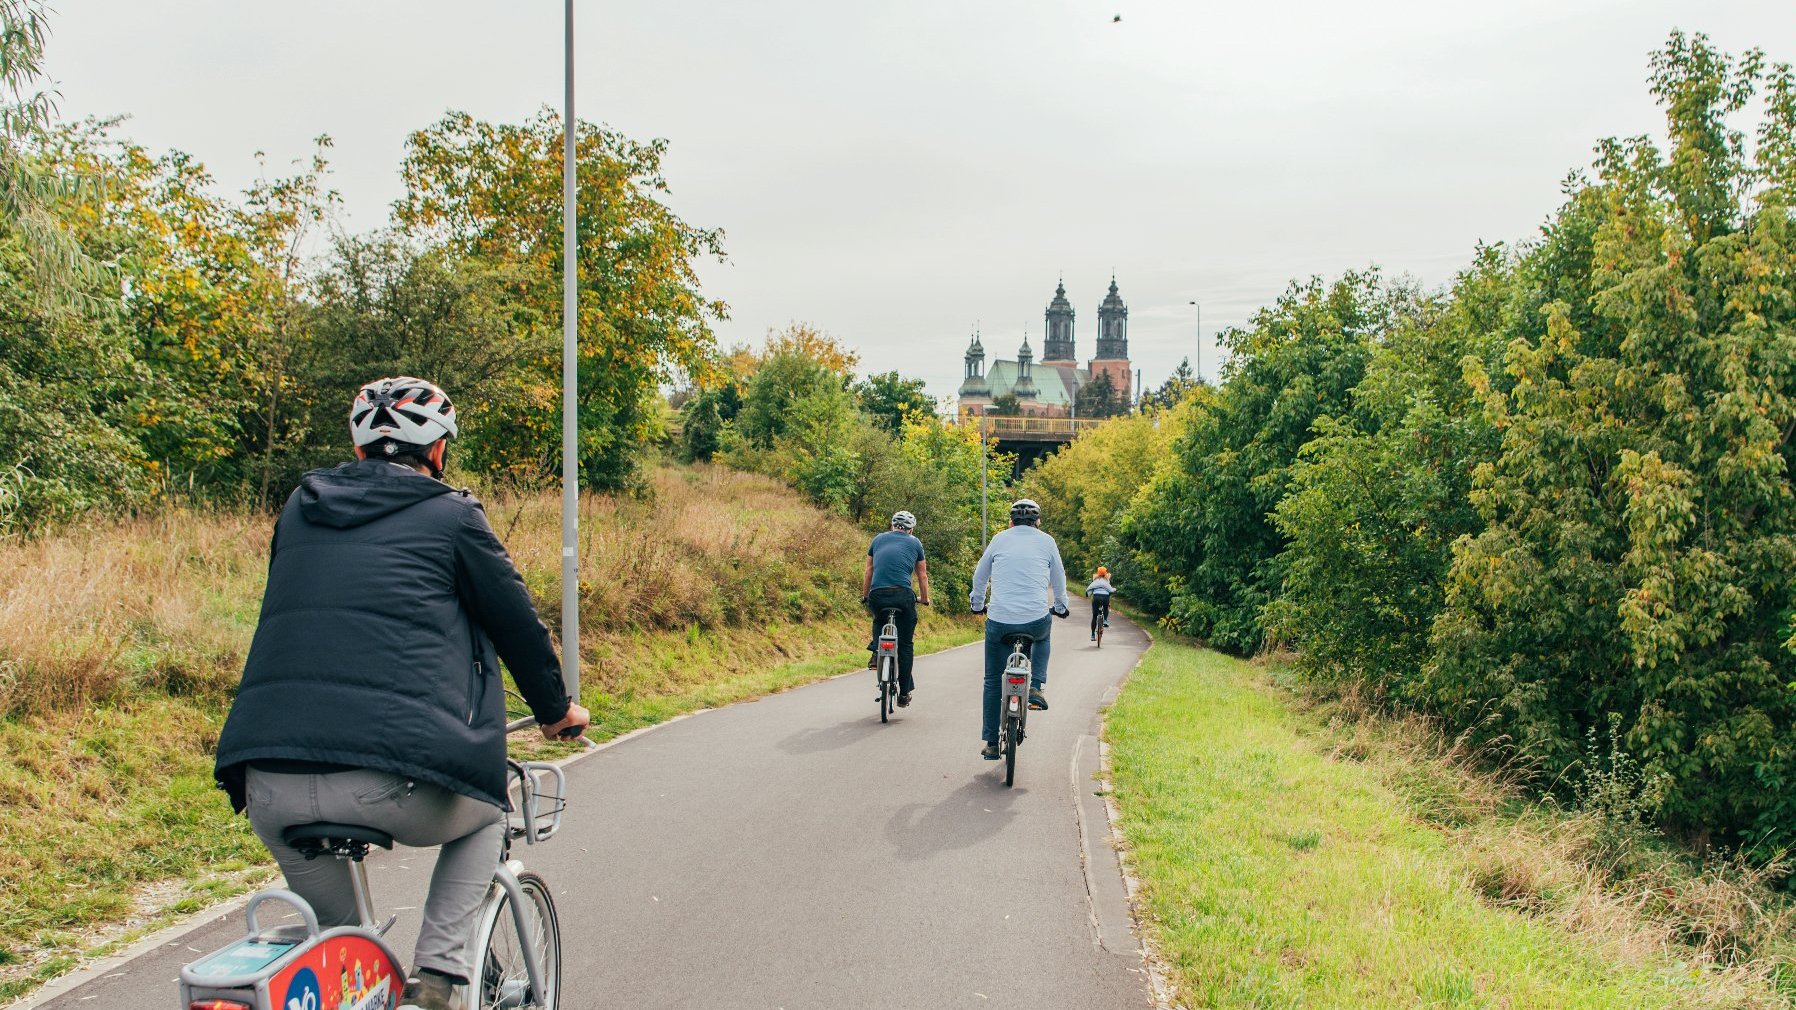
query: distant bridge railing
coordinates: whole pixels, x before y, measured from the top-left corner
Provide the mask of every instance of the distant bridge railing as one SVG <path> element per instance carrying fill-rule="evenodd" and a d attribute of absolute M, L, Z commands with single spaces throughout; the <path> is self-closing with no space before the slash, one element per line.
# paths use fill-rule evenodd
<path fill-rule="evenodd" d="M 1103 419 L 1077 419 L 1061 417 L 1008 416 L 992 416 L 984 418 L 984 431 L 987 437 L 1005 441 L 1067 442 L 1103 423 Z M 970 414 L 963 420 L 976 429 L 980 424 L 979 416 Z"/>

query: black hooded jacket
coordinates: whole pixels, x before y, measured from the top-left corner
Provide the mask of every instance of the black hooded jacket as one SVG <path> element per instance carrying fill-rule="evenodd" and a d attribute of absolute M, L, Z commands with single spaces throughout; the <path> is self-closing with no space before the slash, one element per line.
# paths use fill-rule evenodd
<path fill-rule="evenodd" d="M 276 524 L 263 604 L 240 687 L 219 739 L 214 775 L 238 811 L 244 810 L 244 766 L 258 760 L 309 762 L 390 771 L 505 807 L 504 691 L 494 651 L 503 658 L 539 723 L 559 722 L 568 708 L 556 653 L 523 582 L 475 498 L 409 468 L 375 459 L 309 472 L 287 502 Z"/>

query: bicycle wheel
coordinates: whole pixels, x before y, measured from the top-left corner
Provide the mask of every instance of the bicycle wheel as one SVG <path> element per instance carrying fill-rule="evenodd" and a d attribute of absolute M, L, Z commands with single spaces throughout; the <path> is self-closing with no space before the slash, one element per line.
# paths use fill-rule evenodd
<path fill-rule="evenodd" d="M 495 885 L 483 910 L 477 938 L 476 987 L 469 1010 L 556 1010 L 559 1002 L 561 956 L 558 918 L 547 883 L 539 875 L 527 872 L 519 876 L 520 889 L 528 906 L 524 917 L 535 936 L 528 941 L 519 934 L 507 891 Z M 526 941 L 534 945 L 543 976 L 543 992 L 537 993 L 531 985 L 523 953 Z"/>
<path fill-rule="evenodd" d="M 1101 649 L 1102 642 L 1105 630 L 1105 623 L 1100 622 L 1096 629 L 1096 647 Z"/>
<path fill-rule="evenodd" d="M 881 675 L 880 693 L 878 697 L 881 722 L 885 723 L 892 708 L 892 696 L 894 672 L 892 668 L 892 661 L 886 657 L 879 660 Z"/>
<path fill-rule="evenodd" d="M 1005 720 L 1004 733 L 1005 783 L 1008 787 L 1013 785 L 1018 747 L 1021 741 L 1020 722 L 1012 716 Z"/>

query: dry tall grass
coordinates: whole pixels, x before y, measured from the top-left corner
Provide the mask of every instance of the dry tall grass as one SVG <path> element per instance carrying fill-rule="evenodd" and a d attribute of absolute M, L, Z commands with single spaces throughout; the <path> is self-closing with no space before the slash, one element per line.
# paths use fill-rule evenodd
<path fill-rule="evenodd" d="M 1615 959 L 1641 964 L 1675 960 L 1707 975 L 1735 1008 L 1790 1007 L 1789 979 L 1796 975 L 1796 907 L 1779 887 L 1791 869 L 1785 858 L 1752 861 L 1736 853 L 1697 858 L 1632 821 L 1622 822 L 1604 811 L 1572 809 L 1541 799 L 1523 784 L 1539 778 L 1538 769 L 1505 767 L 1422 716 L 1393 714 L 1352 695 L 1305 692 L 1299 695 L 1327 729 L 1329 750 L 1337 757 L 1368 764 L 1405 798 L 1419 819 L 1450 835 L 1464 858 L 1467 885 L 1486 901 L 1543 919 L 1601 944 Z"/>
<path fill-rule="evenodd" d="M 58 537 L 0 544 L 0 715 L 80 710 L 144 688 L 178 694 L 223 690 L 235 682 L 264 584 L 269 524 L 265 518 L 238 513 L 200 516 L 186 510 L 128 522 L 77 527 Z"/>
<path fill-rule="evenodd" d="M 136 520 L 79 527 L 53 538 L 0 544 L 0 716 L 77 711 L 149 689 L 175 695 L 228 693 L 235 685 L 253 628 L 265 579 L 270 517 L 251 513 L 201 513 L 184 509 Z M 810 620 L 853 612 L 858 594 L 860 531 L 798 502 L 792 491 L 769 479 L 719 468 L 657 469 L 642 496 L 592 496 L 583 501 L 581 556 L 583 650 L 612 655 L 619 639 L 644 630 L 705 629 Z M 487 500 L 488 513 L 553 626 L 559 603 L 560 501 L 551 495 L 500 496 Z"/>

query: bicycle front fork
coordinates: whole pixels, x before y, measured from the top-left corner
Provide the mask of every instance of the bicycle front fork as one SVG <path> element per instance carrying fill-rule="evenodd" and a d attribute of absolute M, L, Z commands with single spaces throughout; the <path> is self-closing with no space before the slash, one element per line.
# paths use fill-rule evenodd
<path fill-rule="evenodd" d="M 501 863 L 495 874 L 495 880 L 506 893 L 511 912 L 521 943 L 526 972 L 533 992 L 540 994 L 547 993 L 546 982 L 538 953 L 536 929 L 545 924 L 532 924 L 527 917 L 526 898 L 514 868 L 522 865 L 512 860 Z M 483 965 L 475 965 L 474 985 L 479 986 Z"/>

